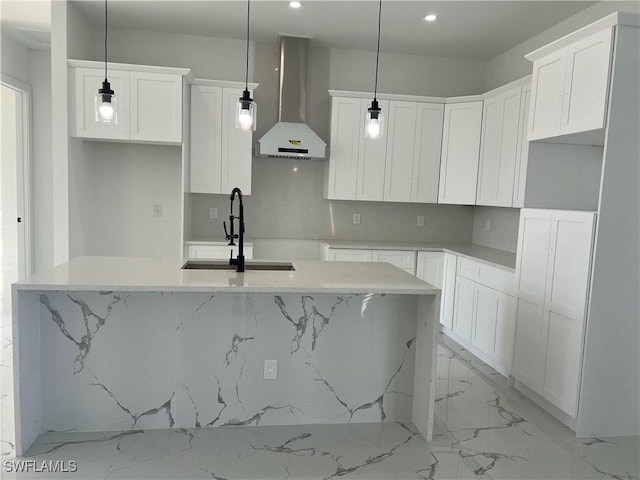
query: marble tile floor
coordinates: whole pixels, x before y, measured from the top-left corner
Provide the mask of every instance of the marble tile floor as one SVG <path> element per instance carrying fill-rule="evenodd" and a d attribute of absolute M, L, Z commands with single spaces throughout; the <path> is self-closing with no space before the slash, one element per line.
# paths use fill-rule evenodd
<path fill-rule="evenodd" d="M 639 476 L 640 444 L 638 438 L 576 439 L 572 432 L 507 386 L 504 378 L 456 345 L 445 340 L 440 344 L 438 356 L 438 395 L 436 401 L 436 434 L 432 443 L 425 442 L 412 426 L 396 423 L 239 427 L 85 433 L 49 433 L 41 436 L 22 461 L 32 461 L 30 472 L 16 473 L 8 471 L 18 466 L 11 457 L 4 456 L 0 477 L 4 479 L 212 479 L 220 480 L 315 479 L 509 479 L 594 479 L 637 480 Z M 77 463 L 77 472 L 53 473 L 45 471 L 53 467 L 72 469 L 71 460 Z"/>

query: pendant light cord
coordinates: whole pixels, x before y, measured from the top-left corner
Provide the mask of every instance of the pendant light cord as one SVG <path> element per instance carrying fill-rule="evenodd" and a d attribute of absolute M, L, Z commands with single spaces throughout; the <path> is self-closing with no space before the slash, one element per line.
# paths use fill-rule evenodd
<path fill-rule="evenodd" d="M 107 0 L 105 0 L 105 34 L 104 47 L 105 77 L 105 81 L 107 81 L 107 29 L 108 22 L 107 17 Z"/>
<path fill-rule="evenodd" d="M 250 9 L 250 0 L 247 0 L 247 34 L 246 57 L 246 69 L 245 86 L 245 90 L 248 90 L 248 79 L 249 57 L 249 31 Z"/>
<path fill-rule="evenodd" d="M 378 76 L 379 53 L 380 51 L 380 41 L 381 19 L 381 14 L 382 0 L 379 0 L 379 8 L 378 31 L 377 48 L 376 61 L 375 83 L 374 90 L 374 102 L 376 99 L 377 90 Z"/>

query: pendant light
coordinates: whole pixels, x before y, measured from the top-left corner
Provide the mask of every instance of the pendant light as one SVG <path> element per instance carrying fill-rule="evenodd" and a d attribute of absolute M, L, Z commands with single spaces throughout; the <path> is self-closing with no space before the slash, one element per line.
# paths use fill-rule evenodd
<path fill-rule="evenodd" d="M 381 14 L 382 0 L 379 0 L 379 7 L 378 32 L 376 63 L 375 83 L 374 90 L 374 98 L 366 113 L 365 120 L 365 137 L 371 139 L 377 139 L 382 135 L 383 129 L 383 122 L 384 116 L 382 111 L 379 106 L 376 96 L 377 92 L 378 74 L 378 70 L 380 47 Z"/>
<path fill-rule="evenodd" d="M 105 0 L 105 25 L 104 56 L 105 76 L 104 81 L 95 98 L 95 120 L 97 123 L 118 125 L 117 104 L 117 99 L 113 90 L 112 90 L 107 78 L 107 0 Z"/>
<path fill-rule="evenodd" d="M 236 127 L 244 131 L 254 131 L 256 128 L 256 118 L 257 108 L 256 104 L 250 96 L 248 88 L 249 49 L 249 30 L 250 8 L 250 0 L 247 0 L 247 34 L 246 57 L 246 66 L 245 89 L 237 104 Z"/>

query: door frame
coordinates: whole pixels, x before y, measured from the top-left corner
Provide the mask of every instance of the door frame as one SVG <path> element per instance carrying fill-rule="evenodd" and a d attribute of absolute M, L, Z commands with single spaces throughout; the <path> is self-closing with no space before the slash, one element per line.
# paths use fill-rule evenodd
<path fill-rule="evenodd" d="M 18 274 L 20 279 L 32 274 L 33 270 L 33 252 L 32 231 L 33 227 L 32 214 L 32 133 L 31 129 L 32 95 L 32 90 L 30 85 L 6 74 L 2 73 L 0 77 L 0 83 L 16 92 L 16 99 L 17 105 L 16 112 L 17 122 L 20 126 L 20 137 L 17 147 L 16 169 L 17 177 L 17 201 L 18 217 L 22 219 L 23 228 L 18 230 Z"/>

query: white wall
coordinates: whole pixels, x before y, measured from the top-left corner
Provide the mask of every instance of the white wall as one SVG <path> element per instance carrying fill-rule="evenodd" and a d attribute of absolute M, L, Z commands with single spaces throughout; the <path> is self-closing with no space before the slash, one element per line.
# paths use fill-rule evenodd
<path fill-rule="evenodd" d="M 479 94 L 484 92 L 485 82 L 485 62 L 481 60 L 473 60 L 381 52 L 380 57 L 378 87 L 378 92 L 434 96 L 451 96 Z M 374 91 L 375 52 L 343 49 L 331 49 L 330 88 L 340 90 Z"/>
<path fill-rule="evenodd" d="M 624 11 L 640 13 L 640 1 L 612 1 L 606 0 L 597 3 L 590 7 L 516 46 L 506 52 L 491 59 L 486 64 L 486 91 L 532 73 L 532 63 L 524 58 L 524 55 L 564 36 L 605 16 L 616 11 Z"/>
<path fill-rule="evenodd" d="M 30 61 L 32 97 L 32 216 L 34 220 L 32 225 L 33 259 L 33 271 L 38 272 L 53 266 L 53 186 L 51 180 L 53 175 L 52 138 L 51 57 L 51 53 L 48 49 L 43 51 L 30 51 Z"/>
<path fill-rule="evenodd" d="M 71 255 L 115 255 L 165 257 L 178 255 L 181 249 L 180 228 L 181 163 L 179 147 L 171 146 L 141 145 L 84 141 L 83 157 L 75 159 L 70 172 L 70 198 L 84 200 L 71 202 L 70 214 L 79 227 L 71 235 Z M 162 205 L 162 217 L 155 217 L 152 212 L 155 204 Z"/>
<path fill-rule="evenodd" d="M 28 84 L 30 83 L 29 50 L 12 37 L 1 31 L 0 42 L 0 55 L 1 69 L 2 73 Z"/>

